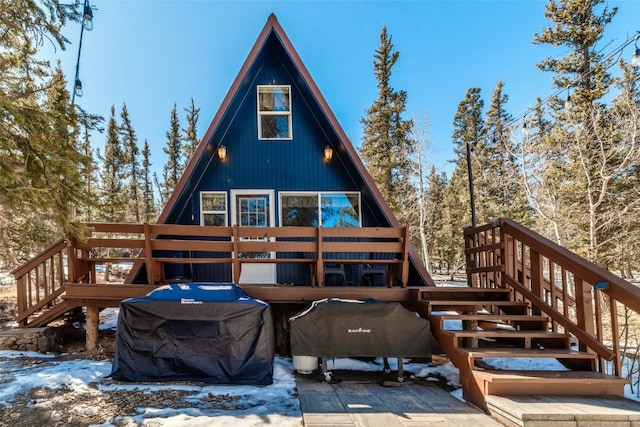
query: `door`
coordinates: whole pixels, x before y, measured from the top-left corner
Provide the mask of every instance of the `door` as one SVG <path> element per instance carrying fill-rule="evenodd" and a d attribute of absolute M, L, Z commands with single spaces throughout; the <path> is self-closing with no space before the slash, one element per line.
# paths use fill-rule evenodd
<path fill-rule="evenodd" d="M 232 204 L 232 216 L 234 223 L 239 226 L 264 227 L 273 227 L 275 223 L 274 220 L 274 214 L 275 210 L 273 205 L 274 195 L 274 190 L 231 190 Z M 239 284 L 276 284 L 276 264 L 264 263 L 259 263 L 253 264 L 245 262 L 242 267 Z M 258 258 L 262 259 L 275 257 L 275 253 L 270 252 L 258 253 L 245 253 L 236 254 L 242 258 Z"/>

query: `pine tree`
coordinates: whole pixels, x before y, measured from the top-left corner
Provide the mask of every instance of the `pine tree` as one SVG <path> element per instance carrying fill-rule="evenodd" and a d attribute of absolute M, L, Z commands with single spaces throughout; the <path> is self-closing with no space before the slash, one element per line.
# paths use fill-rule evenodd
<path fill-rule="evenodd" d="M 550 0 L 544 15 L 553 23 L 535 36 L 534 42 L 561 46 L 567 53 L 561 57 L 544 59 L 538 66 L 541 70 L 554 73 L 553 80 L 558 89 L 568 88 L 571 96 L 571 104 L 568 109 L 559 98 L 551 101 L 551 112 L 556 122 L 548 142 L 554 152 L 562 152 L 561 163 L 555 158 L 553 166 L 563 173 L 564 185 L 554 197 L 564 205 L 561 218 L 567 219 L 558 227 L 564 230 L 571 229 L 572 233 L 566 236 L 570 247 L 593 261 L 602 264 L 601 243 L 605 237 L 607 221 L 604 201 L 613 178 L 607 171 L 616 166 L 611 163 L 609 149 L 616 149 L 602 142 L 610 138 L 607 121 L 607 108 L 603 98 L 610 91 L 612 79 L 608 71 L 613 59 L 605 56 L 597 45 L 603 34 L 606 26 L 618 12 L 616 8 L 609 10 L 604 0 L 568 0 L 560 3 Z"/>
<path fill-rule="evenodd" d="M 503 91 L 504 81 L 498 81 L 486 113 L 484 150 L 486 154 L 485 162 L 482 166 L 482 174 L 477 180 L 478 186 L 484 189 L 483 201 L 486 208 L 487 219 L 492 220 L 501 217 L 507 217 L 526 224 L 530 223 L 531 213 L 521 187 L 514 144 L 511 137 L 513 132 L 511 123 L 513 119 L 506 109 L 508 97 Z"/>
<path fill-rule="evenodd" d="M 470 161 L 471 169 L 471 176 L 467 171 L 467 194 L 469 194 L 466 210 L 471 211 L 471 201 L 476 210 L 476 225 L 493 220 L 488 214 L 485 204 L 486 194 L 476 191 L 478 186 L 475 180 L 482 179 L 483 164 L 486 164 L 487 151 L 484 145 L 485 139 L 485 131 L 482 113 L 484 102 L 481 97 L 481 88 L 469 88 L 463 100 L 459 104 L 453 123 L 454 128 L 452 138 L 454 144 L 454 152 L 457 156 L 455 168 L 460 170 L 459 174 L 468 169 L 467 165 Z M 474 219 L 470 215 L 459 216 L 471 218 L 470 222 L 460 226 L 471 224 Z M 451 183 L 462 183 L 457 180 Z"/>
<path fill-rule="evenodd" d="M 51 243 L 51 236 L 59 235 L 62 228 L 72 232 L 78 232 L 73 220 L 73 213 L 83 198 L 77 166 L 85 161 L 75 142 L 76 133 L 68 130 L 75 127 L 76 113 L 70 106 L 62 72 L 53 71 L 49 63 L 38 59 L 37 48 L 45 41 L 64 49 L 68 41 L 59 32 L 66 22 L 65 7 L 54 0 L 4 0 L 0 9 L 0 103 L 2 112 L 0 118 L 0 205 L 0 256 L 11 265 L 29 255 L 38 248 Z M 7 231 L 12 228 L 25 231 L 20 244 L 8 237 Z M 40 227 L 40 237 L 28 238 L 26 231 L 33 227 Z M 44 224 L 50 225 L 50 229 L 43 229 Z"/>
<path fill-rule="evenodd" d="M 380 46 L 374 53 L 374 69 L 378 90 L 378 97 L 366 112 L 366 117 L 362 118 L 363 130 L 362 144 L 359 151 L 368 170 L 378 187 L 382 195 L 388 203 L 401 223 L 409 225 L 416 220 L 407 214 L 416 211 L 407 207 L 416 203 L 416 192 L 412 182 L 416 170 L 414 157 L 416 142 L 410 138 L 413 122 L 402 117 L 406 107 L 407 94 L 403 91 L 396 91 L 390 86 L 391 70 L 399 56 L 399 52 L 394 50 L 391 37 L 387 33 L 387 28 L 383 26 L 380 36 Z"/>
<path fill-rule="evenodd" d="M 115 108 L 112 104 L 111 109 L 111 114 L 107 124 L 107 131 L 104 153 L 104 157 L 102 161 L 103 172 L 102 173 L 102 220 L 110 222 L 125 222 L 125 209 L 127 202 L 127 197 L 124 191 L 125 187 L 126 172 L 125 168 L 127 164 L 119 135 L 119 126 L 117 123 L 115 115 Z"/>
<path fill-rule="evenodd" d="M 84 208 L 78 210 L 76 217 L 78 221 L 89 222 L 93 222 L 97 217 L 97 207 L 95 201 L 100 199 L 99 190 L 100 181 L 98 176 L 99 166 L 96 160 L 97 154 L 96 150 L 92 148 L 91 141 L 91 130 L 102 130 L 100 124 L 104 119 L 100 116 L 88 114 L 79 107 L 75 107 L 80 111 L 80 118 L 79 123 L 81 127 L 82 138 L 81 141 L 81 151 L 88 160 L 86 165 L 81 170 L 84 191 L 89 201 Z"/>
<path fill-rule="evenodd" d="M 147 140 L 145 138 L 142 154 L 142 193 L 143 205 L 142 218 L 145 223 L 155 222 L 157 217 L 157 211 L 154 194 L 152 178 L 150 169 L 151 165 L 150 157 L 151 157 L 150 147 Z"/>
<path fill-rule="evenodd" d="M 200 108 L 196 108 L 193 98 L 191 98 L 191 103 L 189 107 L 185 108 L 187 127 L 183 129 L 184 141 L 184 159 L 185 163 L 183 168 L 184 170 L 198 147 L 199 141 L 197 135 L 197 123 L 199 118 Z"/>
<path fill-rule="evenodd" d="M 140 223 L 141 219 L 140 180 L 141 171 L 140 170 L 139 151 L 137 143 L 137 137 L 130 120 L 126 104 L 123 104 L 120 116 L 122 121 L 119 130 L 119 134 L 123 149 L 123 160 L 125 163 L 123 166 L 127 181 L 127 185 L 126 192 L 128 196 L 128 210 L 134 222 Z"/>
<path fill-rule="evenodd" d="M 427 188 L 425 194 L 425 205 L 426 209 L 424 221 L 425 227 L 425 242 L 428 244 L 426 249 L 428 253 L 425 258 L 429 261 L 428 270 L 430 273 L 435 267 L 439 270 L 443 268 L 445 257 L 442 249 L 447 246 L 447 236 L 443 233 L 445 221 L 442 212 L 445 201 L 445 193 L 447 185 L 447 179 L 446 174 L 437 172 L 434 166 L 432 167 L 428 176 Z"/>
<path fill-rule="evenodd" d="M 168 159 L 163 168 L 162 201 L 163 206 L 167 202 L 182 175 L 184 163 L 182 160 L 182 146 L 179 121 L 177 113 L 177 106 L 175 103 L 171 112 L 170 124 L 170 128 L 166 133 L 166 145 L 163 149 L 164 153 L 168 155 Z"/>

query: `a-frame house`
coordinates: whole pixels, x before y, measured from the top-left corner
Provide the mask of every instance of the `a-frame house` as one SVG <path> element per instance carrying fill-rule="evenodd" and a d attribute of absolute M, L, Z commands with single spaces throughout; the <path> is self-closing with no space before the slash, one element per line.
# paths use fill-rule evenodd
<path fill-rule="evenodd" d="M 331 297 L 396 301 L 430 321 L 433 336 L 459 371 L 466 399 L 489 411 L 488 394 L 622 395 L 626 378 L 622 378 L 619 312 L 627 310 L 640 314 L 640 289 L 507 218 L 464 230 L 467 287 L 436 287 L 410 242 L 408 230 L 399 225 L 275 16 L 271 14 L 156 224 L 86 224 L 90 234 L 81 241 L 69 235 L 13 271 L 17 282 L 19 326 L 43 326 L 78 308 L 87 308 L 87 348 L 95 347 L 99 309 L 118 306 L 123 299 L 143 295 L 163 283 L 179 281 L 237 282 L 252 297 L 267 301 L 275 312 L 276 326 L 286 330 L 288 315 L 315 300 Z M 519 373 L 477 368 L 479 358 L 555 358 L 569 370 L 548 373 L 528 370 Z M 95 266 L 120 262 L 134 264 L 123 284 L 104 283 Z M 452 329 L 453 320 L 469 327 Z"/>

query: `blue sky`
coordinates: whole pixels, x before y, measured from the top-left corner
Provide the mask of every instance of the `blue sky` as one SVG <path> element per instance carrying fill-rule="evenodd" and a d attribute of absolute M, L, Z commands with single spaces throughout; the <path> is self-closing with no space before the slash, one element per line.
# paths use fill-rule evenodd
<path fill-rule="evenodd" d="M 400 56 L 393 70 L 391 85 L 408 93 L 407 115 L 427 117 L 433 146 L 430 153 L 431 161 L 439 170 L 450 171 L 452 122 L 458 104 L 470 87 L 480 87 L 486 105 L 497 82 L 503 79 L 509 100 L 508 109 L 513 116 L 519 116 L 535 103 L 536 97 L 545 98 L 554 92 L 550 74 L 536 70 L 535 63 L 548 56 L 563 56 L 567 49 L 532 44 L 533 35 L 549 24 L 543 14 L 547 0 L 350 1 L 156 1 L 94 0 L 90 3 L 95 6 L 93 31 L 84 33 L 80 65 L 80 77 L 85 95 L 75 101 L 88 111 L 108 117 L 112 103 L 118 113 L 125 101 L 141 145 L 146 137 L 152 147 L 152 168 L 160 173 L 167 157 L 163 154 L 171 109 L 176 102 L 184 126 L 184 111 L 192 97 L 200 108 L 199 137 L 203 135 L 270 14 L 275 14 L 352 142 L 359 147 L 362 128 L 359 120 L 376 97 L 377 91 L 372 65 L 374 51 L 378 46 L 381 27 L 386 25 Z M 609 53 L 640 30 L 640 0 L 611 0 L 609 6 L 618 6 L 620 10 L 601 41 L 603 52 Z M 65 52 L 44 46 L 45 54 L 52 59 L 60 59 L 71 88 L 75 72 L 80 26 L 73 22 L 63 32 L 72 43 Z M 96 147 L 104 144 L 104 135 L 96 134 L 93 139 Z M 632 43 L 622 54 L 630 61 L 633 47 Z"/>

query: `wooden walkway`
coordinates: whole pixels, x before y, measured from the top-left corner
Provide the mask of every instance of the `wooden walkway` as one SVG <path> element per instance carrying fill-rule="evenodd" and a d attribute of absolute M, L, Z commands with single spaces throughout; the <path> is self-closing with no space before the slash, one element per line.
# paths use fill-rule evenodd
<path fill-rule="evenodd" d="M 469 426 L 482 427 L 516 426 L 521 427 L 631 427 L 640 426 L 640 403 L 620 397 L 606 396 L 485 396 L 491 417 L 470 404 L 460 401 L 434 383 L 417 379 L 399 387 L 385 387 L 381 385 L 384 379 L 382 372 L 332 371 L 342 382 L 335 384 L 322 383 L 318 374 L 308 375 L 296 374 L 296 382 L 305 427 L 346 427 L 350 426 L 367 427 Z"/>
<path fill-rule="evenodd" d="M 339 426 L 380 427 L 466 426 L 483 427 L 499 427 L 503 425 L 471 405 L 457 399 L 436 385 L 422 380 L 406 384 L 400 387 L 382 387 L 383 376 L 382 372 L 333 371 L 336 377 L 343 380 L 337 384 L 322 383 L 317 375 L 302 375 L 296 372 L 296 381 L 305 427 Z"/>

